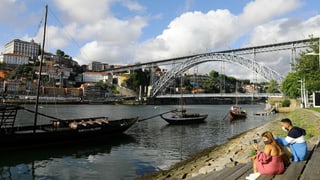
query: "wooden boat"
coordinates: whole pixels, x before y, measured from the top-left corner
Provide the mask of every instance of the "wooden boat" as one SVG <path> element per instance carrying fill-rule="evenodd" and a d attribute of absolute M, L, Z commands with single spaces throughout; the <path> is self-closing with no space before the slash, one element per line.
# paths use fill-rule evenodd
<path fill-rule="evenodd" d="M 98 139 L 104 140 L 108 136 L 122 133 L 136 123 L 139 118 L 135 117 L 126 119 L 110 120 L 105 117 L 95 117 L 64 120 L 43 114 L 38 112 L 38 107 L 40 92 L 40 87 L 45 40 L 48 6 L 46 6 L 46 11 L 44 25 L 43 41 L 42 45 L 41 58 L 39 68 L 39 74 L 38 78 L 35 111 L 21 107 L 22 106 L 4 104 L 0 105 L 0 119 L 1 117 L 0 126 L 0 149 L 13 147 L 14 148 L 20 148 L 53 144 L 78 141 Z M 25 110 L 34 113 L 34 125 L 17 127 L 16 128 L 15 123 L 17 112 L 20 110 Z M 51 123 L 39 125 L 37 121 L 38 114 L 52 119 Z"/>
<path fill-rule="evenodd" d="M 231 107 L 229 112 L 230 116 L 230 120 L 245 119 L 247 117 L 247 113 L 245 109 L 243 109 L 239 106 L 237 105 L 235 105 Z"/>
<path fill-rule="evenodd" d="M 103 141 L 110 136 L 116 135 L 120 135 L 138 121 L 138 117 L 125 119 L 114 120 L 110 120 L 106 117 L 96 117 L 75 119 L 61 120 L 56 118 L 47 124 L 25 126 L 17 127 L 14 126 L 15 118 L 18 110 L 23 110 L 22 107 L 15 105 L 0 105 L 0 113 L 2 114 L 0 124 L 1 127 L 0 132 L 0 149 L 7 148 L 17 148 L 34 147 L 46 145 L 59 144 L 74 142 L 94 141 L 98 139 Z"/>
<path fill-rule="evenodd" d="M 236 104 L 232 106 L 231 107 L 229 111 L 230 117 L 230 119 L 231 121 L 239 119 L 245 119 L 247 117 L 247 113 L 245 109 L 242 109 L 241 106 L 238 105 L 238 93 L 237 89 L 238 87 L 238 83 L 236 80 Z"/>
<path fill-rule="evenodd" d="M 204 122 L 204 121 L 208 116 L 208 114 L 190 113 L 186 113 L 186 111 L 178 111 L 175 113 L 171 115 L 173 116 L 169 116 L 167 117 L 162 114 L 160 115 L 161 117 L 162 118 L 170 124 L 187 124 L 200 123 Z"/>
<path fill-rule="evenodd" d="M 182 87 L 182 79 L 181 82 L 181 95 L 179 103 L 179 110 L 173 111 L 172 110 L 173 114 L 172 115 L 167 117 L 162 114 L 159 116 L 170 124 L 189 124 L 202 123 L 208 116 L 208 114 L 191 113 L 187 113 L 183 106 L 184 105 L 183 98 L 183 91 L 186 89 Z"/>

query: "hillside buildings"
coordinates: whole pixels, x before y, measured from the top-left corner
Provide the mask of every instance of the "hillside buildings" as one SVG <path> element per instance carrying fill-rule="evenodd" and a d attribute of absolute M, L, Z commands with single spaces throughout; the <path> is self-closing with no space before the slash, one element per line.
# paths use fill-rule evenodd
<path fill-rule="evenodd" d="M 81 66 L 69 56 L 65 55 L 63 51 L 59 50 L 63 54 L 55 54 L 48 52 L 44 52 L 43 66 L 41 75 L 43 80 L 42 84 L 41 93 L 45 96 L 68 96 L 77 97 L 88 96 L 96 98 L 103 97 L 105 93 L 110 94 L 111 88 L 113 86 L 114 78 L 113 74 L 104 72 L 102 71 L 111 67 L 107 64 L 96 61 L 93 61 L 86 65 Z M 38 65 L 41 52 L 40 44 L 32 40 L 30 41 L 23 41 L 18 39 L 14 39 L 6 44 L 4 50 L 0 55 L 0 96 L 4 93 L 18 95 L 35 95 L 36 91 L 37 76 L 39 76 Z M 104 89 L 95 85 L 101 82 L 105 85 Z"/>
<path fill-rule="evenodd" d="M 18 39 L 14 39 L 5 45 L 4 54 L 3 52 L 0 56 L 0 63 L 9 64 L 19 65 L 23 64 L 27 64 L 32 60 L 36 60 L 40 54 L 40 45 L 32 40 L 30 42 L 24 41 Z"/>
<path fill-rule="evenodd" d="M 5 54 L 15 54 L 24 55 L 29 57 L 32 59 L 37 59 L 37 58 L 40 54 L 40 44 L 34 42 L 34 40 L 29 41 L 31 42 L 23 41 L 18 39 L 14 39 L 5 45 L 4 55 Z"/>

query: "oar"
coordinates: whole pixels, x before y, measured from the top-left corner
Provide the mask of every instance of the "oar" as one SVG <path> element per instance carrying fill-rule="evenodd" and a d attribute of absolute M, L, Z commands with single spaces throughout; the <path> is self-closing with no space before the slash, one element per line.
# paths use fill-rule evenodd
<path fill-rule="evenodd" d="M 178 111 L 175 109 L 175 110 L 171 110 L 166 112 L 154 115 L 143 119 L 138 120 L 139 122 L 154 118 L 158 116 L 172 112 Z"/>
<path fill-rule="evenodd" d="M 58 118 L 48 115 L 41 113 L 38 112 L 37 114 L 38 114 L 45 117 L 57 120 L 59 120 L 59 121 L 63 119 Z M 37 113 L 33 110 L 27 109 L 23 107 L 20 108 L 23 109 L 27 111 L 33 113 Z"/>

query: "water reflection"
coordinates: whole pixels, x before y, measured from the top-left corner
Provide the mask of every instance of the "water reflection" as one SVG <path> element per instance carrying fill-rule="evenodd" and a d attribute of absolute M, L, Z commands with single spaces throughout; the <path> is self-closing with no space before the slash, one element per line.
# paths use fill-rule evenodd
<path fill-rule="evenodd" d="M 89 144 L 83 145 L 78 143 L 76 144 L 68 144 L 38 148 L 8 150 L 4 151 L 5 150 L 0 151 L 0 179 L 39 179 L 37 178 L 46 179 L 60 179 L 67 176 L 70 177 L 82 177 L 90 174 L 96 176 L 87 168 L 89 164 L 94 164 L 98 161 L 100 156 L 106 156 L 111 153 L 113 148 L 119 148 L 120 146 L 136 142 L 135 138 L 129 135 L 123 134 L 104 141 L 93 141 Z M 78 170 L 78 174 L 66 169 L 73 166 L 73 170 Z M 99 175 L 95 177 L 101 177 Z M 68 167 L 67 164 L 71 166 Z M 56 172 L 58 173 L 51 173 Z"/>
<path fill-rule="evenodd" d="M 113 179 L 134 179 L 135 177 L 161 169 L 166 169 L 175 163 L 187 158 L 192 154 L 208 147 L 226 142 L 230 137 L 263 124 L 276 117 L 259 117 L 253 116 L 253 113 L 259 111 L 264 108 L 263 105 L 241 105 L 248 110 L 248 118 L 244 120 L 231 122 L 223 119 L 228 112 L 230 105 L 203 105 L 191 106 L 186 106 L 190 112 L 205 113 L 209 114 L 205 124 L 177 125 L 171 126 L 159 117 L 138 123 L 133 126 L 126 132 L 128 138 L 112 138 L 112 142 L 105 142 L 101 144 L 92 144 L 89 146 L 78 145 L 66 146 L 61 146 L 58 148 L 46 148 L 22 151 L 10 152 L 0 152 L 0 179 Z M 122 106 L 100 105 L 61 105 L 57 106 L 49 105 L 43 105 L 42 113 L 61 118 L 74 118 L 96 116 L 106 116 L 112 119 L 116 119 L 120 117 L 126 117 L 139 116 L 141 119 L 177 108 L 174 106 L 159 106 L 155 109 L 154 106 Z M 19 115 L 18 124 L 32 124 L 33 119 L 31 114 L 24 113 Z M 46 121 L 42 116 L 38 122 L 42 123 Z"/>

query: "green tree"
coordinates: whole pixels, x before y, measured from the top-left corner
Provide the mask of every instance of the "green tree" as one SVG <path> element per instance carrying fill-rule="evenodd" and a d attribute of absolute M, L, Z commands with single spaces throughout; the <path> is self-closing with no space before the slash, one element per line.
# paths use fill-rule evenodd
<path fill-rule="evenodd" d="M 267 94 L 268 93 L 279 93 L 280 92 L 279 89 L 279 83 L 275 80 L 271 80 L 268 84 Z"/>
<path fill-rule="evenodd" d="M 63 57 L 65 56 L 65 52 L 59 49 L 56 50 L 56 55 Z"/>
<path fill-rule="evenodd" d="M 292 72 L 288 74 L 283 82 L 282 81 L 281 87 L 281 91 L 285 94 L 290 98 L 295 98 L 300 97 L 300 86 L 299 82 L 301 79 L 299 73 L 295 72 Z"/>
<path fill-rule="evenodd" d="M 102 90 L 107 90 L 108 87 L 106 83 L 105 83 L 101 80 L 95 84 L 97 85 L 96 86 L 100 87 Z"/>
<path fill-rule="evenodd" d="M 149 72 L 147 71 L 142 71 L 142 69 L 137 69 L 139 70 L 135 70 L 132 74 L 131 72 L 129 79 L 126 82 L 128 88 L 135 90 L 138 90 L 139 86 L 146 86 L 148 85 L 150 80 L 149 76 Z"/>
<path fill-rule="evenodd" d="M 19 65 L 15 70 L 15 78 L 18 79 L 22 77 L 30 79 L 32 79 L 33 75 L 35 71 L 34 70 L 31 66 L 25 65 Z"/>
<path fill-rule="evenodd" d="M 219 77 L 219 73 L 214 70 L 211 70 L 209 73 L 209 75 L 212 79 L 217 78 Z"/>
<path fill-rule="evenodd" d="M 300 91 L 299 89 L 301 80 L 305 80 L 306 88 L 310 93 L 315 91 L 319 91 L 320 89 L 320 80 L 319 76 L 320 72 L 319 63 L 319 56 L 311 56 L 306 54 L 312 52 L 319 54 L 319 48 L 318 41 L 314 41 L 310 44 L 309 49 L 308 49 L 300 54 L 300 58 L 297 60 L 296 71 L 287 75 L 281 86 L 281 90 L 288 96 L 292 98 L 295 98 L 300 96 Z"/>

